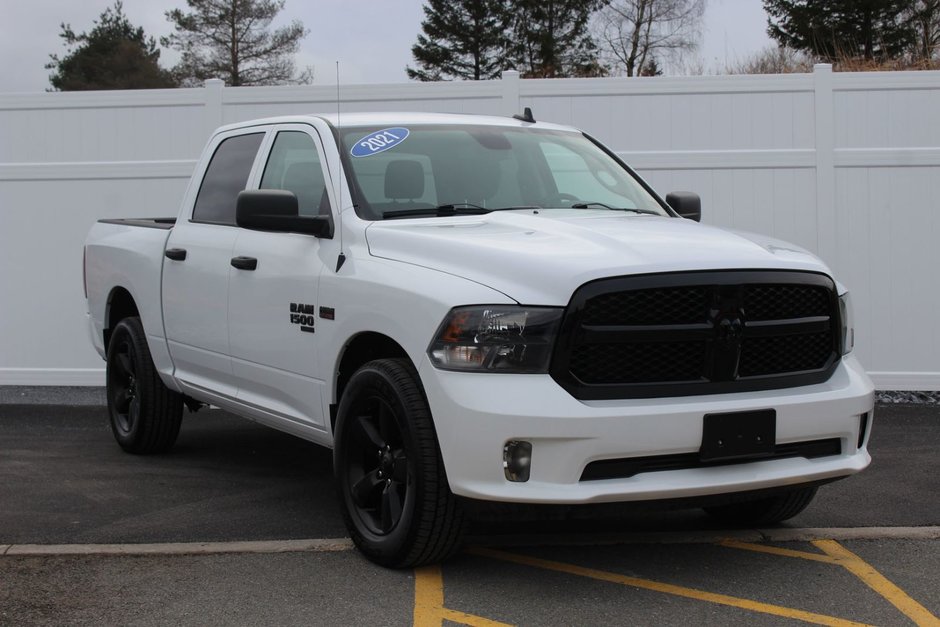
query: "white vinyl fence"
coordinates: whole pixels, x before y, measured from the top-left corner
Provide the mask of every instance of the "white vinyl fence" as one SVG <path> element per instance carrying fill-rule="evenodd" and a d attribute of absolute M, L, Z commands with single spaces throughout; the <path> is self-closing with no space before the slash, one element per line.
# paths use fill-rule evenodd
<path fill-rule="evenodd" d="M 530 105 L 537 119 L 579 126 L 617 151 L 660 191 L 691 190 L 702 195 L 704 222 L 770 234 L 816 251 L 854 294 L 858 355 L 881 389 L 940 390 L 940 129 L 940 72 L 833 73 L 825 64 L 804 75 L 522 80 L 511 71 L 496 81 L 342 87 L 343 111 L 399 110 L 457 112 L 508 115 Z M 91 348 L 84 323 L 81 258 L 87 228 L 100 217 L 174 216 L 190 172 L 211 130 L 224 123 L 279 114 L 335 111 L 335 87 L 223 88 L 221 81 L 208 81 L 204 88 L 113 92 L 0 94 L 0 384 L 102 385 L 104 365 Z"/>

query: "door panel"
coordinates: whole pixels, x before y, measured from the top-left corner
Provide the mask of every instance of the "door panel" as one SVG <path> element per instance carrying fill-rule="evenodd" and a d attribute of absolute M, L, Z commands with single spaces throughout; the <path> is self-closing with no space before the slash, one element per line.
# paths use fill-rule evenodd
<path fill-rule="evenodd" d="M 162 282 L 162 297 L 166 335 L 177 378 L 184 383 L 232 398 L 238 389 L 232 375 L 228 328 L 228 302 L 232 252 L 239 231 L 235 225 L 235 204 L 238 193 L 247 187 L 257 160 L 259 150 L 266 133 L 264 129 L 252 128 L 250 132 L 236 131 L 219 135 L 208 148 L 213 152 L 208 164 L 193 174 L 201 183 L 198 188 L 188 190 L 185 202 L 195 209 L 186 211 L 171 231 L 166 248 L 174 254 L 164 259 Z"/>
<path fill-rule="evenodd" d="M 184 261 L 165 260 L 163 276 L 163 296 L 164 318 L 169 347 L 178 379 L 231 396 L 235 393 L 229 356 L 228 313 L 227 307 L 230 260 L 238 231 L 234 228 L 217 225 L 191 223 L 172 231 L 166 247 L 187 250 Z"/>
<path fill-rule="evenodd" d="M 324 266 L 320 240 L 310 235 L 265 232 L 240 229 L 232 255 L 258 259 L 255 269 L 233 269 L 229 285 L 229 339 L 234 377 L 239 387 L 238 400 L 255 407 L 268 409 L 287 419 L 325 431 L 328 425 L 323 413 L 321 398 L 324 383 L 316 368 L 319 339 L 316 321 L 318 315 L 317 285 Z M 259 189 L 287 189 L 298 197 L 300 215 L 332 215 L 332 193 L 324 181 L 330 180 L 323 166 L 322 143 L 313 128 L 305 125 L 286 125 L 277 129 L 265 165 L 257 177 Z"/>
<path fill-rule="evenodd" d="M 271 410 L 296 421 L 324 427 L 320 398 L 322 383 L 317 377 L 315 357 L 318 343 L 316 321 L 317 286 L 322 265 L 318 255 L 319 241 L 311 236 L 282 233 L 270 233 L 241 230 L 232 256 L 250 256 L 258 259 L 257 268 L 251 271 L 233 269 L 231 273 L 229 303 L 229 336 L 233 373 L 239 387 L 238 397 L 240 401 Z"/>

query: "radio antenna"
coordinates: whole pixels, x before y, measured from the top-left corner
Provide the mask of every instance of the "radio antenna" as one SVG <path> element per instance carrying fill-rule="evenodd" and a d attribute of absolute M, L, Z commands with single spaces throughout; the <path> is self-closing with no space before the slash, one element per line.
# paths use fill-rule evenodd
<path fill-rule="evenodd" d="M 339 186 L 339 200 L 338 223 L 340 249 L 335 272 L 339 272 L 346 259 L 344 251 L 343 232 L 342 224 L 344 208 L 343 201 L 343 186 L 344 182 L 343 171 L 342 139 L 340 113 L 340 79 L 339 62 L 337 59 L 336 64 L 336 100 L 337 122 L 337 145 L 339 160 L 339 174 L 338 178 Z"/>

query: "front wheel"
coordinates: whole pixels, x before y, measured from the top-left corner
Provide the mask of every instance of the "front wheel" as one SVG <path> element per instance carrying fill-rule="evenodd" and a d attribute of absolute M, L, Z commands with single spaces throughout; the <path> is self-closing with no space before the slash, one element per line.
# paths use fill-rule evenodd
<path fill-rule="evenodd" d="M 177 438 L 181 423 L 182 411 L 182 396 L 166 387 L 157 373 L 153 363 L 142 324 L 138 317 L 129 317 L 121 321 L 114 329 L 108 345 L 106 378 L 108 410 L 113 435 L 120 446 L 127 452 L 141 454 L 163 452 L 171 448 Z"/>
<path fill-rule="evenodd" d="M 817 487 L 810 487 L 791 490 L 771 497 L 703 508 L 710 516 L 722 522 L 737 525 L 766 525 L 778 523 L 791 518 L 803 511 L 811 502 L 817 491 Z"/>
<path fill-rule="evenodd" d="M 441 561 L 460 549 L 464 525 L 462 512 L 448 485 L 430 412 L 416 372 L 410 362 L 400 359 L 383 359 L 367 363 L 352 375 L 339 405 L 335 433 L 334 466 L 341 508 L 347 528 L 355 544 L 366 557 L 383 566 L 400 568 Z"/>

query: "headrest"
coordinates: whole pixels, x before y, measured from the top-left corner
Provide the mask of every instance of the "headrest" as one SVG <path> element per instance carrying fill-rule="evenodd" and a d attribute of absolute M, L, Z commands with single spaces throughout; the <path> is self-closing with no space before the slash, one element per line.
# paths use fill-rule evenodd
<path fill-rule="evenodd" d="M 397 200 L 412 200 L 420 198 L 424 195 L 425 174 L 421 162 L 414 160 L 396 160 L 388 163 L 385 174 L 384 194 L 386 198 Z"/>
<path fill-rule="evenodd" d="M 323 184 L 323 180 L 322 173 L 317 163 L 308 161 L 302 161 L 291 164 L 284 173 L 282 185 L 284 188 L 291 189 L 295 187 L 300 187 L 317 188 Z"/>

